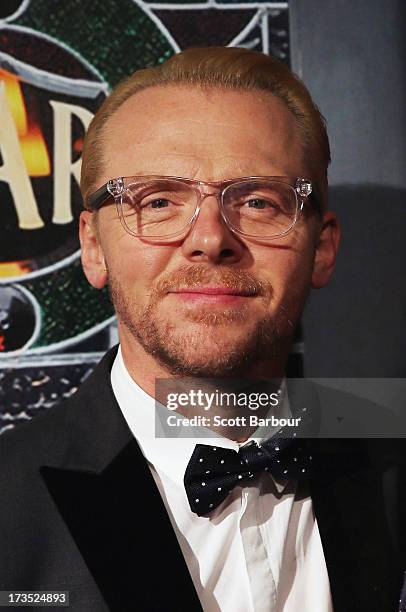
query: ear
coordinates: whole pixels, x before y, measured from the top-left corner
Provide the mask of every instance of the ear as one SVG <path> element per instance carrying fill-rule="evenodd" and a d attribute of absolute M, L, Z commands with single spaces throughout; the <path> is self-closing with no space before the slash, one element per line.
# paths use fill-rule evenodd
<path fill-rule="evenodd" d="M 321 230 L 319 235 L 315 253 L 312 277 L 312 288 L 323 288 L 329 281 L 334 269 L 337 253 L 341 235 L 340 227 L 336 214 L 328 210 L 323 216 L 321 224 Z"/>
<path fill-rule="evenodd" d="M 101 289 L 107 284 L 108 276 L 103 253 L 98 234 L 93 217 L 94 213 L 87 211 L 82 211 L 80 216 L 79 229 L 79 235 L 81 247 L 81 259 L 84 272 L 90 284 L 97 289 Z"/>

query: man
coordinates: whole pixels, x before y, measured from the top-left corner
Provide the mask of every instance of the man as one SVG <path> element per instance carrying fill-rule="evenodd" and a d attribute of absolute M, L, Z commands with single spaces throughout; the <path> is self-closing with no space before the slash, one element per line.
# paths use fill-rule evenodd
<path fill-rule="evenodd" d="M 325 287 L 332 274 L 340 237 L 336 215 L 327 209 L 327 169 L 330 151 L 323 121 L 303 84 L 275 59 L 248 50 L 211 48 L 186 50 L 159 67 L 137 72 L 118 87 L 98 112 L 88 132 L 83 155 L 82 188 L 85 205 L 80 224 L 83 270 L 95 288 L 109 287 L 118 322 L 120 346 L 110 351 L 72 399 L 0 440 L 3 467 L 2 500 L 7 500 L 2 519 L 1 589 L 68 590 L 73 611 L 175 610 L 316 612 L 396 609 L 401 587 L 400 568 L 394 544 L 394 532 L 381 484 L 393 466 L 378 446 L 355 440 L 322 440 L 299 446 L 295 439 L 272 437 L 279 429 L 223 425 L 197 428 L 197 438 L 166 438 L 157 436 L 154 399 L 164 378 L 183 387 L 186 378 L 214 381 L 276 381 L 279 416 L 292 417 L 307 409 L 308 396 L 295 399 L 283 381 L 292 338 L 310 288 Z M 264 417 L 273 413 L 269 405 L 258 411 Z M 208 430 L 216 445 L 203 443 Z"/>

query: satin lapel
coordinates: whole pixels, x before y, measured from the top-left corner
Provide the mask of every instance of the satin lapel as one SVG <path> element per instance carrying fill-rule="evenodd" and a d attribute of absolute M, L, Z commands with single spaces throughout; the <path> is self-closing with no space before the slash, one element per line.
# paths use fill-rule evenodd
<path fill-rule="evenodd" d="M 401 587 L 401 574 L 399 565 L 395 555 L 383 501 L 382 482 L 377 469 L 371 465 L 364 440 L 331 440 L 312 441 L 316 446 L 317 465 L 321 468 L 317 476 L 311 483 L 311 493 L 328 571 L 333 600 L 334 612 L 344 612 L 369 610 L 367 612 L 390 612 L 396 609 Z M 380 440 L 376 440 L 375 454 L 379 452 Z"/>
<path fill-rule="evenodd" d="M 109 607 L 114 612 L 123 612 L 127 610 L 201 610 L 200 604 L 171 523 L 147 464 L 136 441 L 132 439 L 106 469 L 101 474 L 42 466 L 41 473 L 60 513 L 67 525 L 75 542 Z"/>
<path fill-rule="evenodd" d="M 64 406 L 58 407 L 49 444 L 49 461 L 39 469 L 56 505 L 99 588 L 112 612 L 123 612 L 137 610 L 202 610 L 170 520 L 148 465 L 119 408 L 110 383 L 111 368 L 117 351 L 115 347 L 109 351 L 77 392 Z"/>

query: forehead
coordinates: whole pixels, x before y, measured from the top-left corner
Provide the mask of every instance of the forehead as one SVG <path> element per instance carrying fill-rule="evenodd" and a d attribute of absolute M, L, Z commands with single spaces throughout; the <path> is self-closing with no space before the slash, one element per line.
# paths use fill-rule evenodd
<path fill-rule="evenodd" d="M 129 98 L 108 120 L 104 129 L 104 164 L 106 177 L 136 174 L 173 174 L 214 180 L 224 178 L 223 173 L 268 174 L 272 171 L 276 174 L 297 175 L 302 164 L 302 151 L 301 134 L 295 118 L 283 102 L 268 92 L 198 88 L 188 86 L 170 85 L 147 88 Z"/>

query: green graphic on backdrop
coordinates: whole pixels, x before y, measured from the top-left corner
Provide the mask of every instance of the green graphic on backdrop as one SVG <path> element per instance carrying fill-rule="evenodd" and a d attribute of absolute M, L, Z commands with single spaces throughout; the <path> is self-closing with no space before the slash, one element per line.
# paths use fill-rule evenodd
<path fill-rule="evenodd" d="M 162 62 L 173 54 L 173 48 L 149 16 L 136 4 L 130 0 L 105 0 L 99 3 L 92 0 L 70 0 L 66 2 L 49 2 L 49 0 L 33 0 L 22 16 L 16 19 L 15 24 L 31 28 L 48 35 L 67 45 L 90 63 L 111 86 L 115 85 L 119 80 L 139 68 L 155 65 Z"/>
<path fill-rule="evenodd" d="M 61 175 L 56 147 L 57 121 L 68 120 L 70 136 L 68 163 L 78 161 L 86 125 L 111 87 L 136 69 L 161 63 L 175 51 L 173 45 L 147 12 L 130 0 L 94 2 L 89 1 L 51 2 L 47 0 L 34 0 L 22 6 L 22 13 L 7 22 L 0 22 L 0 78 L 6 86 L 5 94 L 19 88 L 29 127 L 35 122 L 35 129 L 40 132 L 49 158 L 50 173 L 32 173 L 27 178 L 32 186 L 34 198 L 29 217 L 38 219 L 28 228 L 21 218 L 11 180 L 7 182 L 7 174 L 0 184 L 4 236 L 0 234 L 0 357 L 46 353 L 50 350 L 59 352 L 93 336 L 111 323 L 114 317 L 107 289 L 101 291 L 93 289 L 86 280 L 79 260 L 78 221 L 81 209 L 81 198 L 78 186 L 79 171 L 70 173 L 70 212 L 63 221 L 55 221 L 55 210 L 60 209 L 62 194 L 56 179 Z M 7 135 L 0 125 L 0 152 L 6 153 Z M 4 101 L 16 115 L 16 95 Z M 90 92 L 81 91 L 77 79 L 85 83 Z M 31 332 L 22 321 L 32 321 Z"/>

